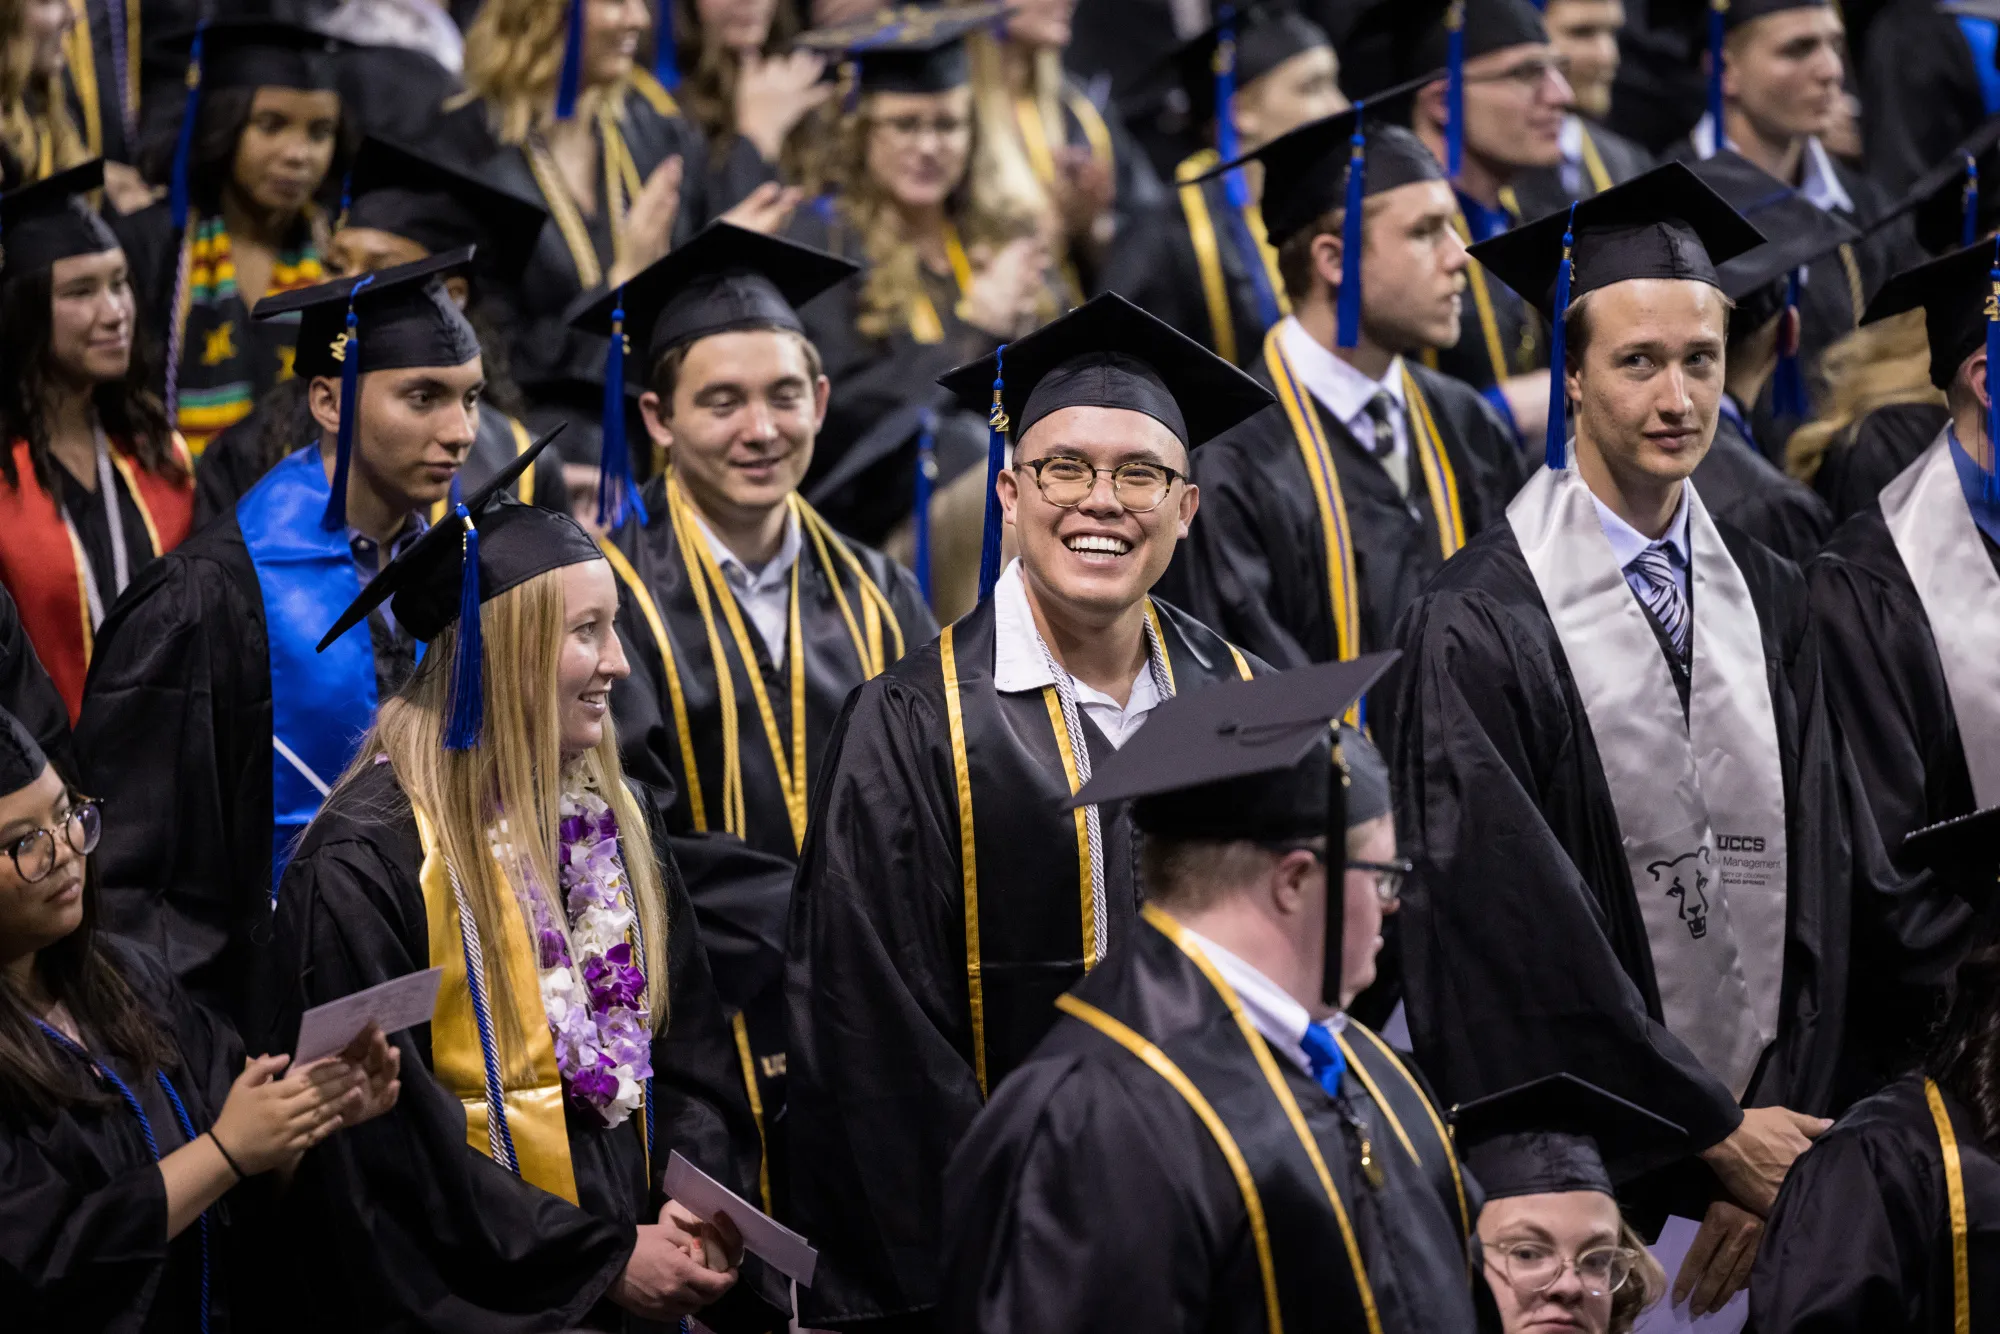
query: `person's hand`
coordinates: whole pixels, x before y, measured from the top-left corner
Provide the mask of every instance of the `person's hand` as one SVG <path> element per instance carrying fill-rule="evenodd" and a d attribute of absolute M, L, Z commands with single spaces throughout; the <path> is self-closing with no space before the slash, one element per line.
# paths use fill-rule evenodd
<path fill-rule="evenodd" d="M 1763 1219 L 1729 1201 L 1712 1202 L 1684 1260 L 1672 1290 L 1670 1305 L 1676 1307 L 1687 1300 L 1689 1315 L 1696 1317 L 1718 1311 L 1748 1283 L 1764 1229 Z"/>
<path fill-rule="evenodd" d="M 104 164 L 104 188 L 106 197 L 120 215 L 129 215 L 147 207 L 165 193 L 164 189 L 157 189 L 146 182 L 136 168 L 126 164 L 107 160 Z"/>
<path fill-rule="evenodd" d="M 721 220 L 746 229 L 773 236 L 785 227 L 803 198 L 803 193 L 799 188 L 766 181 L 756 187 L 751 193 L 721 216 Z"/>
<path fill-rule="evenodd" d="M 622 230 L 622 255 L 607 277 L 608 286 L 616 288 L 668 253 L 680 205 L 684 166 L 682 158 L 676 155 L 668 158 L 653 170 L 635 196 L 629 202 Z"/>
<path fill-rule="evenodd" d="M 1076 244 L 1102 241 L 1100 222 L 1108 220 L 1116 193 L 1115 176 L 1109 164 L 1099 161 L 1087 147 L 1072 145 L 1057 151 L 1058 184 L 1055 194 L 1065 233 Z"/>
<path fill-rule="evenodd" d="M 655 1321 L 672 1321 L 690 1315 L 719 1299 L 734 1285 L 737 1276 L 734 1270 L 718 1271 L 691 1257 L 686 1247 L 686 1234 L 677 1223 L 669 1222 L 667 1210 L 663 1208 L 661 1224 L 637 1226 L 637 1240 L 628 1262 L 608 1294 L 614 1302 L 636 1315 Z"/>
<path fill-rule="evenodd" d="M 1782 1181 L 1797 1157 L 1833 1124 L 1828 1119 L 1798 1113 L 1782 1107 L 1746 1108 L 1741 1125 L 1725 1139 L 1700 1154 L 1738 1204 L 1760 1216 L 1768 1215 Z"/>
<path fill-rule="evenodd" d="M 776 162 L 790 132 L 804 117 L 828 101 L 836 90 L 833 84 L 820 81 L 826 67 L 823 56 L 803 51 L 767 58 L 753 50 L 740 53 L 734 103 L 736 132 L 749 140 L 766 162 Z"/>
<path fill-rule="evenodd" d="M 1048 259 L 1046 247 L 1035 237 L 1022 237 L 1007 243 L 989 256 L 975 257 L 975 275 L 961 302 L 960 315 L 967 322 L 997 338 L 1013 338 L 1035 322 L 1038 300 L 1042 296 Z"/>
<path fill-rule="evenodd" d="M 726 1214 L 718 1214 L 714 1223 L 706 1222 L 677 1202 L 669 1201 L 661 1210 L 660 1223 L 675 1230 L 679 1242 L 690 1257 L 710 1269 L 720 1272 L 734 1272 L 740 1265 L 745 1251 L 740 1233 Z"/>
<path fill-rule="evenodd" d="M 235 1081 L 211 1130 L 244 1175 L 256 1175 L 289 1162 L 341 1126 L 344 1111 L 359 1104 L 363 1074 L 353 1066 L 336 1058 L 313 1063 L 280 1079 L 291 1059 L 286 1055 L 254 1057 Z"/>
<path fill-rule="evenodd" d="M 342 1111 L 342 1125 L 350 1127 L 382 1115 L 394 1107 L 400 1092 L 400 1050 L 391 1045 L 379 1028 L 372 1024 L 340 1054 L 340 1059 L 360 1071 L 362 1082 L 353 1105 Z"/>

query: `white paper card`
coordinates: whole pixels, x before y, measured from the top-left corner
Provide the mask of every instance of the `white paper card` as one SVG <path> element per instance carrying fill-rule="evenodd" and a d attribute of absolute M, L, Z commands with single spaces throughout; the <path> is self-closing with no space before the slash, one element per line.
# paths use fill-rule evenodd
<path fill-rule="evenodd" d="M 746 1249 L 804 1287 L 810 1287 L 818 1254 L 805 1238 L 783 1226 L 722 1185 L 675 1151 L 671 1154 L 663 1182 L 667 1196 L 708 1223 L 719 1213 L 726 1214 L 743 1238 Z"/>
<path fill-rule="evenodd" d="M 1691 1317 L 1686 1302 L 1677 1308 L 1670 1307 L 1672 1288 L 1699 1230 L 1699 1223 L 1688 1218 L 1673 1216 L 1667 1219 L 1656 1242 L 1650 1249 L 1668 1276 L 1668 1296 L 1642 1314 L 1634 1326 L 1633 1334 L 1677 1334 L 1681 1331 L 1692 1331 L 1696 1334 L 1740 1334 L 1748 1319 L 1748 1290 L 1739 1291 L 1720 1311 L 1697 1318 Z"/>
<path fill-rule="evenodd" d="M 302 1017 L 293 1064 L 294 1068 L 340 1052 L 373 1022 L 387 1035 L 432 1020 L 442 969 L 434 967 L 424 971 L 408 974 L 313 1008 Z"/>

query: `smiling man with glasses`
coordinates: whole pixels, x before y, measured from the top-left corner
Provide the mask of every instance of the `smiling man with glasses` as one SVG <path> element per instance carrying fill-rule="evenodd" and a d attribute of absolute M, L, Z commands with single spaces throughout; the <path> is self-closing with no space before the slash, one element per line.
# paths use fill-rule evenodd
<path fill-rule="evenodd" d="M 829 742 L 794 889 L 787 971 L 793 1221 L 821 1247 L 820 1269 L 800 1308 L 801 1323 L 815 1328 L 931 1329 L 938 1290 L 939 1185 L 946 1158 L 986 1097 L 1055 1021 L 1054 999 L 1136 928 L 1133 832 L 1121 802 L 1069 811 L 1064 805 L 1164 699 L 1252 672 L 1252 661 L 1197 621 L 1148 597 L 1199 506 L 1188 477 L 1189 451 L 1270 401 L 1255 381 L 1119 297 L 1107 294 L 943 381 L 995 424 L 985 594 L 974 611 L 855 691 Z M 1020 557 L 999 572 L 1002 525 L 1012 530 Z"/>

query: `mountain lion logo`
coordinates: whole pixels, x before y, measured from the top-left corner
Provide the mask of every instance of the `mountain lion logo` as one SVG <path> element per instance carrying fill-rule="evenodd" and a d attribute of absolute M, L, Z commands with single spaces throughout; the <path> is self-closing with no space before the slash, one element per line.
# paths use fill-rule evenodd
<path fill-rule="evenodd" d="M 1654 862 L 1647 869 L 1657 882 L 1663 884 L 1668 895 L 1678 900 L 1678 915 L 1686 925 L 1692 938 L 1698 940 L 1706 936 L 1709 906 L 1705 891 L 1710 881 L 1705 866 L 1709 857 L 1708 849 L 1704 847 L 1673 859 Z"/>

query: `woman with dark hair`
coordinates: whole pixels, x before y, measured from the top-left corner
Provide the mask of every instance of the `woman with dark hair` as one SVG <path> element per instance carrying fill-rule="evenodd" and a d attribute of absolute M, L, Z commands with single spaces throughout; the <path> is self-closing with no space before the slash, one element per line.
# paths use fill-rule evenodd
<path fill-rule="evenodd" d="M 826 61 L 814 53 L 787 51 L 799 25 L 791 6 L 776 0 L 660 0 L 672 6 L 680 84 L 675 91 L 687 115 L 705 134 L 711 159 L 723 159 L 740 139 L 748 142 L 765 162 L 775 166 L 781 179 L 817 193 L 830 145 L 830 123 L 817 113 L 835 93 L 834 83 L 822 81 Z"/>
<path fill-rule="evenodd" d="M 343 121 L 333 62 L 337 42 L 295 25 L 259 20 L 215 20 L 163 43 L 190 65 L 190 88 L 181 135 L 157 143 L 145 162 L 147 178 L 168 184 L 168 198 L 123 220 L 120 225 L 148 326 L 166 330 L 165 403 L 170 418 L 197 459 L 217 433 L 247 416 L 262 393 L 291 374 L 296 322 L 252 323 L 248 312 L 260 299 L 322 282 L 327 219 L 316 200 L 329 179 L 338 180 L 336 157 Z"/>
<path fill-rule="evenodd" d="M 82 196 L 102 185 L 102 164 L 95 161 L 0 198 L 0 364 L 8 368 L 0 387 L 0 580 L 19 606 L 22 623 L 75 721 L 96 632 L 112 604 L 146 565 L 178 544 L 189 533 L 194 493 L 186 449 L 170 428 L 153 383 L 149 341 L 140 337 L 125 251 Z"/>
<path fill-rule="evenodd" d="M 0 1222 L 0 1301 L 12 1330 L 227 1331 L 240 1265 L 231 1263 L 251 1235 L 265 1191 L 234 1191 L 247 1178 L 273 1172 L 287 1182 L 305 1154 L 335 1131 L 387 1111 L 399 1097 L 399 1054 L 372 1028 L 340 1055 L 287 1072 L 288 1056 L 261 1056 L 247 1062 L 233 1034 L 176 988 L 156 957 L 95 929 L 96 882 L 87 861 L 101 830 L 99 806 L 68 788 L 17 719 L 0 711 L 0 974 L 0 1196 L 9 1202 Z"/>
<path fill-rule="evenodd" d="M 1989 925 L 1957 972 L 1954 994 L 1922 1067 L 1854 1105 L 1795 1162 L 1771 1211 L 1750 1283 L 1752 1327 L 1762 1334 L 1856 1334 L 1888 1330 L 1943 1334 L 2000 1327 L 2000 941 L 1992 924 L 1990 901 L 2000 860 L 2000 808 L 1993 808 L 1912 833 L 1906 847 L 1984 909 Z"/>

